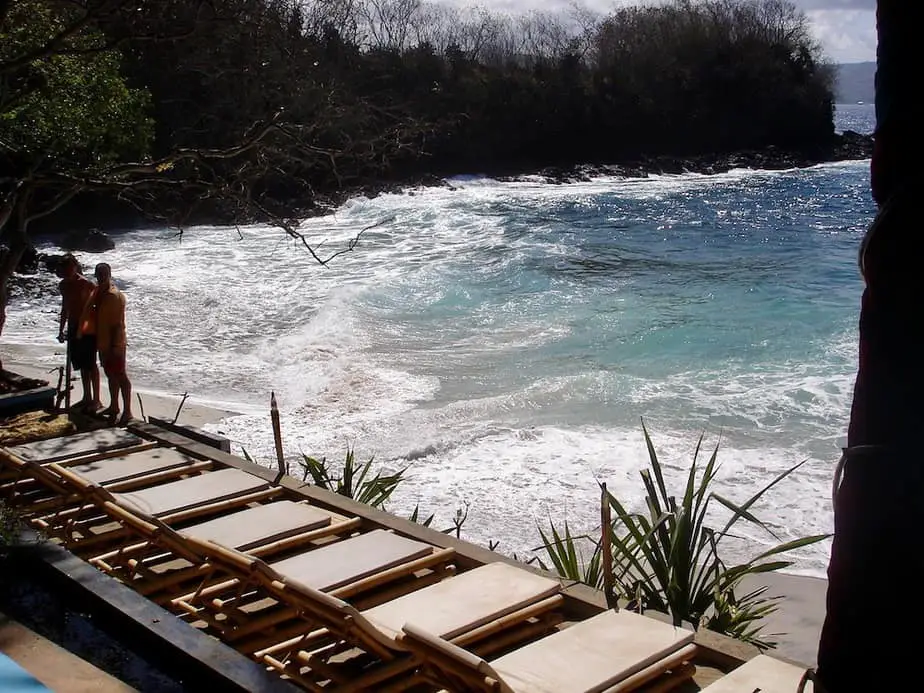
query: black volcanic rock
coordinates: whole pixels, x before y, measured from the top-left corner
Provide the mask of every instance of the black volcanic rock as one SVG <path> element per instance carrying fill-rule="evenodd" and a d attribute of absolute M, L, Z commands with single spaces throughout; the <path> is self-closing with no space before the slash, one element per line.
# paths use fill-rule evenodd
<path fill-rule="evenodd" d="M 97 229 L 90 229 L 88 230 L 77 230 L 67 233 L 61 240 L 61 246 L 67 250 L 88 252 L 93 253 L 101 253 L 115 248 L 115 243 L 108 235 Z"/>

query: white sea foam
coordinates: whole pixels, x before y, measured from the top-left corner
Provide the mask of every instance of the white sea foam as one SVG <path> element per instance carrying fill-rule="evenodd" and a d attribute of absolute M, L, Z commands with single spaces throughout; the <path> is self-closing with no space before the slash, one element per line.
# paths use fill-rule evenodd
<path fill-rule="evenodd" d="M 294 461 L 301 452 L 341 460 L 348 445 L 392 469 L 412 465 L 392 509 L 408 514 L 417 502 L 444 527 L 458 503 L 471 502 L 464 536 L 482 543 L 499 538 L 502 551 L 522 553 L 538 544 L 537 522 L 566 518 L 577 531 L 593 530 L 598 518 L 596 478 L 606 480 L 617 496 L 639 508 L 645 451 L 638 421 L 646 416 L 673 483 L 678 483 L 699 432 L 723 436 L 718 490 L 739 501 L 790 465 L 809 459 L 797 475 L 775 489 L 763 513 L 781 539 L 830 530 L 829 479 L 846 423 L 855 357 L 854 249 L 866 213 L 863 162 L 780 172 L 737 170 L 711 177 L 692 174 L 547 185 L 537 179 L 505 182 L 475 177 L 452 179 L 451 186 L 353 200 L 331 215 L 305 220 L 299 229 L 324 257 L 368 226 L 357 249 L 321 269 L 295 240 L 265 226 L 187 229 L 180 241 L 167 230 L 136 231 L 118 237 L 116 250 L 81 260 L 111 262 L 129 301 L 130 366 L 138 384 L 169 392 L 191 391 L 212 402 L 251 402 L 245 414 L 212 426 L 261 459 L 275 458 L 265 405 L 274 390 L 281 406 L 284 446 Z M 53 345 L 57 298 L 16 298 L 4 340 Z M 819 545 L 796 555 L 798 570 L 820 573 L 828 547 Z M 771 540 L 755 528 L 735 555 L 748 556 Z"/>
<path fill-rule="evenodd" d="M 419 503 L 424 513 L 436 511 L 441 528 L 451 523 L 453 508 L 470 505 L 464 535 L 479 543 L 500 540 L 502 551 L 526 555 L 540 543 L 537 526 L 547 527 L 549 517 L 559 525 L 566 519 L 574 532 L 596 534 L 599 530 L 599 492 L 595 481 L 606 481 L 610 491 L 634 511 L 643 511 L 642 486 L 637 472 L 646 465 L 644 445 L 639 430 L 569 429 L 544 428 L 496 430 L 472 441 L 444 451 L 432 447 L 433 453 L 413 460 L 408 481 L 400 487 L 392 509 L 406 515 Z M 827 498 L 830 468 L 824 460 L 811 460 L 805 471 L 771 491 L 766 502 L 754 509 L 758 516 L 770 519 L 769 526 L 781 541 L 830 530 L 830 509 L 819 504 L 815 507 L 807 500 Z M 740 450 L 725 445 L 720 451 L 719 486 L 727 497 L 742 503 L 774 475 L 799 461 L 789 449 Z M 653 434 L 663 462 L 668 483 L 679 496 L 692 453 L 692 437 L 655 430 Z M 771 535 L 757 528 L 737 527 L 736 531 L 747 539 L 733 544 L 731 558 L 744 560 L 778 542 Z M 827 545 L 805 549 L 796 556 L 803 570 L 820 571 L 826 566 Z M 724 522 L 728 516 L 716 504 L 712 521 Z"/>

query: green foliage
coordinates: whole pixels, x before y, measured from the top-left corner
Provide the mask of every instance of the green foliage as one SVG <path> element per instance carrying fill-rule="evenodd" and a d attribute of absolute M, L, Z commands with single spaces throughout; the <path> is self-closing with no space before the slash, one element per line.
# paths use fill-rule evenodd
<path fill-rule="evenodd" d="M 648 432 L 643 424 L 649 467 L 640 473 L 646 491 L 645 512 L 631 512 L 609 492 L 606 499 L 613 513 L 611 539 L 616 595 L 637 610 L 653 609 L 670 615 L 675 624 L 690 623 L 694 628 L 705 627 L 752 643 L 765 650 L 776 644 L 763 636 L 760 620 L 777 609 L 777 599 L 764 597 L 765 587 L 738 596 L 745 578 L 789 567 L 793 562 L 777 558 L 782 554 L 823 540 L 827 535 L 812 536 L 778 544 L 743 563 L 729 565 L 723 557 L 722 548 L 739 522 L 748 522 L 775 536 L 752 512 L 752 508 L 768 491 L 801 467 L 804 462 L 797 464 L 780 474 L 740 506 L 712 490 L 717 469 L 718 445 L 703 467 L 699 460 L 702 438 L 698 441 L 680 501 L 666 487 L 662 466 Z M 552 524 L 550 535 L 541 531 L 544 550 L 555 570 L 567 578 L 578 580 L 599 588 L 603 587 L 602 540 L 590 543 L 586 537 L 572 535 L 566 524 L 563 534 Z M 718 531 L 705 524 L 713 500 L 732 513 L 724 526 Z M 589 543 L 593 548 L 590 560 L 583 559 L 582 550 Z"/>
<path fill-rule="evenodd" d="M 600 18 L 538 12 L 521 16 L 418 2 L 334 2 L 270 2 L 255 0 L 202 4 L 179 0 L 139 3 L 63 3 L 52 0 L 9 0 L 0 14 L 0 189 L 10 171 L 90 172 L 111 162 L 151 155 L 168 159 L 180 151 L 233 149 L 263 124 L 283 113 L 287 130 L 274 131 L 272 145 L 250 148 L 236 156 L 196 164 L 194 156 L 141 177 L 149 187 L 126 191 L 122 180 L 92 181 L 148 214 L 177 225 L 301 217 L 301 210 L 335 202 L 360 185 L 477 169 L 488 173 L 584 163 L 633 162 L 643 157 L 702 155 L 707 157 L 773 145 L 821 158 L 833 135 L 831 71 L 826 68 L 804 13 L 787 0 L 686 0 L 618 9 Z M 67 36 L 47 52 L 40 49 L 64 29 Z M 48 207 L 48 190 L 30 201 Z"/>
<path fill-rule="evenodd" d="M 333 470 L 331 465 L 324 456 L 320 460 L 303 454 L 303 461 L 299 463 L 302 469 L 304 481 L 310 476 L 315 485 L 325 489 L 381 509 L 401 482 L 405 479 L 406 467 L 393 474 L 384 474 L 380 469 L 373 478 L 369 476 L 374 458 L 370 458 L 364 465 L 357 465 L 353 449 L 348 449 L 344 463 L 338 476 Z M 445 534 L 454 534 L 458 539 L 468 516 L 469 505 L 467 503 L 462 507 L 458 508 L 452 520 L 452 526 L 439 531 Z M 418 502 L 407 519 L 426 527 L 431 527 L 435 517 L 435 512 L 423 517 Z M 242 446 L 242 455 L 249 462 L 257 464 L 255 458 Z"/>
<path fill-rule="evenodd" d="M 430 527 L 435 518 L 435 514 L 430 514 L 428 517 L 424 518 L 420 515 L 419 503 L 415 505 L 414 509 L 408 519 L 412 522 L 420 524 L 426 527 Z"/>
<path fill-rule="evenodd" d="M 776 611 L 781 597 L 763 597 L 769 587 L 763 586 L 737 598 L 733 589 L 717 594 L 712 609 L 705 622 L 706 628 L 754 645 L 763 650 L 775 648 L 778 643 L 770 638 L 775 636 L 763 633 L 762 619 Z"/>
<path fill-rule="evenodd" d="M 338 476 L 334 473 L 330 463 L 324 457 L 318 459 L 302 454 L 303 461 L 299 463 L 302 468 L 304 481 L 310 476 L 315 485 L 338 494 L 375 507 L 382 508 L 404 477 L 407 467 L 391 474 L 384 473 L 381 469 L 376 472 L 375 476 L 369 477 L 374 457 L 363 464 L 357 464 L 353 450 L 348 448 L 344 463 Z"/>
<path fill-rule="evenodd" d="M 18 534 L 20 527 L 20 522 L 15 512 L 0 500 L 0 553 L 15 545 L 18 540 Z"/>
<path fill-rule="evenodd" d="M 98 30 L 87 27 L 73 33 L 58 50 L 43 55 L 41 47 L 73 23 L 76 17 L 60 6 L 37 0 L 14 1 L 0 23 L 0 66 L 12 64 L 25 56 L 38 55 L 21 67 L 0 71 L 0 154 L 5 154 L 15 165 L 56 170 L 77 168 L 82 170 L 128 158 L 140 157 L 147 153 L 153 137 L 153 122 L 148 114 L 152 104 L 147 90 L 130 88 L 121 74 L 121 57 L 117 50 L 105 48 L 105 36 Z"/>
<path fill-rule="evenodd" d="M 603 583 L 601 542 L 595 542 L 589 559 L 586 558 L 582 547 L 592 543 L 587 535 L 573 535 L 566 520 L 564 524 L 564 531 L 560 532 L 550 519 L 548 535 L 540 526 L 538 529 L 542 543 L 541 549 L 545 551 L 551 565 L 538 558 L 538 563 L 542 569 L 556 572 L 563 577 L 599 588 Z"/>
<path fill-rule="evenodd" d="M 608 500 L 614 515 L 612 539 L 616 569 L 616 584 L 621 596 L 643 609 L 650 608 L 670 614 L 676 624 L 686 621 L 699 626 L 719 598 L 729 598 L 746 576 L 779 570 L 792 564 L 789 560 L 771 560 L 783 553 L 821 541 L 825 536 L 813 536 L 779 544 L 740 565 L 727 565 L 721 555 L 721 545 L 732 536 L 731 531 L 741 520 L 759 527 L 774 535 L 750 510 L 764 494 L 802 466 L 802 462 L 781 473 L 740 506 L 712 490 L 717 468 L 718 444 L 704 467 L 700 470 L 699 459 L 702 437 L 697 444 L 680 502 L 667 490 L 661 465 L 647 429 L 643 426 L 650 468 L 640 472 L 647 493 L 645 498 L 647 513 L 631 513 L 610 493 Z M 704 523 L 713 500 L 733 513 L 721 530 L 715 531 Z"/>

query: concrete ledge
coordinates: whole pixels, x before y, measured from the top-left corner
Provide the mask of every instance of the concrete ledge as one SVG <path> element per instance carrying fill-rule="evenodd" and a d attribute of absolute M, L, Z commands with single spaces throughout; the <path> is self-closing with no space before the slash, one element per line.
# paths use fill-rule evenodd
<path fill-rule="evenodd" d="M 6 615 L 0 612 L 0 651 L 51 691 L 66 691 L 70 693 L 137 693 L 135 689 Z"/>
<path fill-rule="evenodd" d="M 231 453 L 231 443 L 229 438 L 205 431 L 190 425 L 173 423 L 153 416 L 147 418 L 149 423 L 169 431 L 182 435 L 226 453 Z"/>
<path fill-rule="evenodd" d="M 120 639 L 145 656 L 147 660 L 191 690 L 207 690 L 239 692 L 293 693 L 297 688 L 267 672 L 261 666 L 229 647 L 192 627 L 116 580 L 102 573 L 64 549 L 48 541 L 17 547 L 8 558 L 31 579 L 44 582 L 92 613 L 95 620 L 111 633 L 118 633 Z"/>

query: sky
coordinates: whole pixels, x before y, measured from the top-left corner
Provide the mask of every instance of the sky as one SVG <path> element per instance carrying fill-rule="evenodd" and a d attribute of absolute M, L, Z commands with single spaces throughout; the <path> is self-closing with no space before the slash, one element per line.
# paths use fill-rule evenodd
<path fill-rule="evenodd" d="M 827 58 L 834 62 L 850 62 L 875 61 L 876 47 L 875 0 L 791 0 L 799 7 L 805 10 L 817 38 L 820 42 Z M 572 4 L 572 0 L 478 0 L 474 2 L 459 2 L 466 5 L 475 4 L 486 8 L 514 12 L 538 9 L 545 10 L 565 9 Z M 599 12 L 605 12 L 619 5 L 643 4 L 636 0 L 577 0 L 578 4 Z"/>

